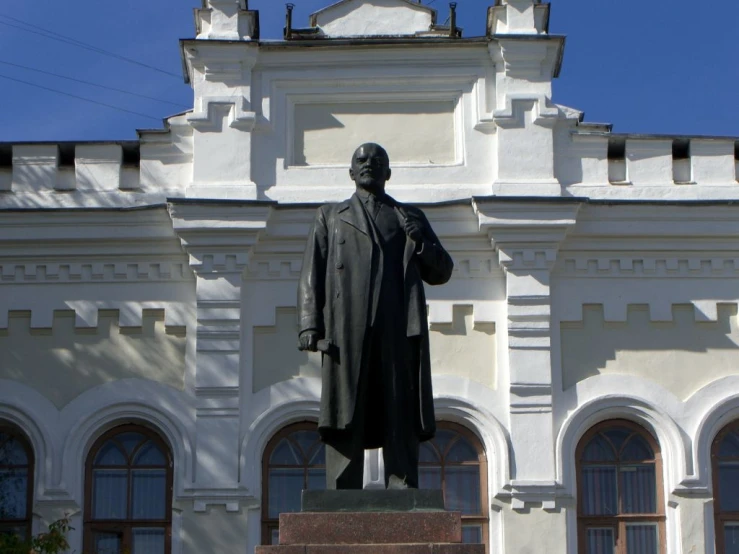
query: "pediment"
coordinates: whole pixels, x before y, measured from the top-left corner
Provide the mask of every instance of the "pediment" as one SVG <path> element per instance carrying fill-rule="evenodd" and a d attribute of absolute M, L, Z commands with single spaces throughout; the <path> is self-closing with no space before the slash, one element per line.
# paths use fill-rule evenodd
<path fill-rule="evenodd" d="M 311 14 L 311 26 L 320 28 L 324 35 L 331 38 L 350 37 L 414 36 L 427 33 L 431 30 L 436 21 L 436 10 L 410 0 L 344 0 Z"/>

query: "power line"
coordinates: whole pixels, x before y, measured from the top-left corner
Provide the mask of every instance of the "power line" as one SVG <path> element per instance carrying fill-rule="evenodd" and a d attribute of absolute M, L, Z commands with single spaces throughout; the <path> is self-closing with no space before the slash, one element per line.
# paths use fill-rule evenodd
<path fill-rule="evenodd" d="M 178 79 L 182 79 L 182 76 L 121 55 L 103 49 L 95 46 L 26 22 L 11 16 L 0 14 L 0 18 L 10 19 L 22 25 L 10 23 L 6 21 L 0 21 L 0 24 L 44 37 L 53 40 L 81 48 L 149 69 Z M 20 26 L 25 25 L 26 27 Z"/>
<path fill-rule="evenodd" d="M 142 98 L 179 107 L 189 108 L 189 106 L 145 95 L 138 93 L 83 80 L 31 67 L 2 60 L 0 60 L 0 64 L 7 65 L 47 75 L 92 86 Z"/>
<path fill-rule="evenodd" d="M 133 111 L 123 108 L 95 100 L 62 91 L 34 83 L 26 81 L 5 75 L 0 74 L 0 78 L 16 82 L 35 87 L 52 92 L 88 102 L 123 112 L 155 120 L 161 123 L 162 119 L 138 112 Z"/>

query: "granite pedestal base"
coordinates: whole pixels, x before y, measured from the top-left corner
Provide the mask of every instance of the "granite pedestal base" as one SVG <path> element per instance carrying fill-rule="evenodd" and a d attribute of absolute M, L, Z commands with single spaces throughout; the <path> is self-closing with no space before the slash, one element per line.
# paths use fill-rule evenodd
<path fill-rule="evenodd" d="M 428 491 L 326 491 L 326 496 L 322 497 L 314 492 L 303 498 L 303 512 L 280 514 L 279 546 L 258 546 L 255 554 L 484 554 L 484 545 L 462 544 L 461 513 L 443 511 L 438 498 L 424 494 Z M 365 502 L 359 501 L 366 493 Z"/>

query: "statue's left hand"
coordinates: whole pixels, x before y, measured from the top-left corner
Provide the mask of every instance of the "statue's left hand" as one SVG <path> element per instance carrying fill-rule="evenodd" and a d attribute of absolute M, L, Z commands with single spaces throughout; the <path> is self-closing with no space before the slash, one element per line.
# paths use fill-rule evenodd
<path fill-rule="evenodd" d="M 417 243 L 422 242 L 423 238 L 423 233 L 424 223 L 418 217 L 411 213 L 408 213 L 406 217 L 404 230 L 408 237 L 409 237 Z"/>

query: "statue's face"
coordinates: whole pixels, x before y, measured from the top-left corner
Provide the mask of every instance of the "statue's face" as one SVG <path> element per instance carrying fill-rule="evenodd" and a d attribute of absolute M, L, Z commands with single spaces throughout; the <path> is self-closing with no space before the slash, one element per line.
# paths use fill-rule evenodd
<path fill-rule="evenodd" d="M 350 176 L 357 186 L 373 192 L 378 192 L 384 190 L 386 181 L 390 179 L 391 171 L 389 165 L 389 158 L 386 152 L 381 146 L 371 143 L 361 145 L 356 151 L 352 158 L 350 170 Z"/>

